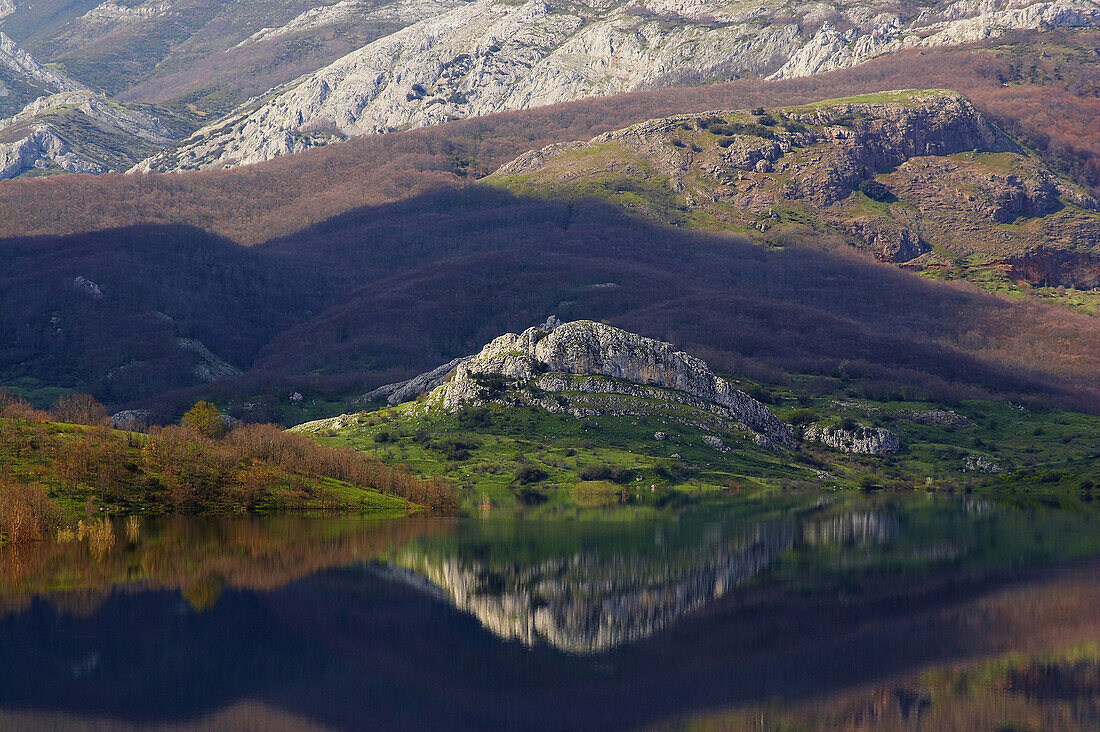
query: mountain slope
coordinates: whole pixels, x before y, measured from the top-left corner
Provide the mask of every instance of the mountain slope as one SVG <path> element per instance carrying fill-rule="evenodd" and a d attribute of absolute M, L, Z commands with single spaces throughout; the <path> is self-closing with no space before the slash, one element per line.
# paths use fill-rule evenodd
<path fill-rule="evenodd" d="M 252 244 L 292 232 L 354 208 L 402 199 L 442 185 L 463 185 L 494 170 L 532 148 L 578 140 L 654 118 L 711 110 L 802 104 L 827 98 L 899 88 L 954 88 L 974 100 L 978 108 L 1014 136 L 1042 152 L 1044 160 L 1100 194 L 1100 101 L 1090 92 L 1100 80 L 1093 50 L 1100 36 L 1094 31 L 1029 33 L 988 48 L 941 48 L 892 54 L 850 69 L 800 79 L 772 81 L 745 80 L 727 84 L 656 90 L 513 112 L 382 136 L 368 136 L 262 164 L 195 175 L 74 178 L 65 176 L 0 185 L 0 200 L 11 216 L 0 219 L 0 235 L 64 234 L 143 223 L 177 223 L 206 228 L 245 244 Z"/>
<path fill-rule="evenodd" d="M 888 262 L 989 282 L 1016 280 L 1029 284 L 1093 289 L 1100 284 L 1100 202 L 1049 170 L 1028 150 L 1021 148 L 980 114 L 964 97 L 948 92 L 903 90 L 795 107 L 685 115 L 651 121 L 576 143 L 561 144 L 525 154 L 488 178 L 516 192 L 569 200 L 594 195 L 672 224 L 749 233 L 764 243 L 780 244 L 793 238 L 851 243 Z"/>
<path fill-rule="evenodd" d="M 1087 0 L 1062 0 L 1024 5 L 948 3 L 902 10 L 892 3 L 867 3 L 851 7 L 809 6 L 795 9 L 778 3 L 755 6 L 609 0 L 586 3 L 539 2 L 513 3 L 479 0 L 385 36 L 233 114 L 204 127 L 177 148 L 142 163 L 141 170 L 182 170 L 232 166 L 260 161 L 351 136 L 390 131 L 501 111 L 671 84 L 755 76 L 796 77 L 854 65 L 879 55 L 915 46 L 930 47 L 983 40 L 1011 29 L 1096 26 L 1100 11 Z"/>
<path fill-rule="evenodd" d="M 2 109 L 10 109 L 15 114 L 0 121 L 0 180 L 17 177 L 26 173 L 39 174 L 53 172 L 86 173 L 98 174 L 111 170 L 124 170 L 140 157 L 166 146 L 176 136 L 157 117 L 143 109 L 114 102 L 62 73 L 43 65 L 4 34 L 0 32 L 0 70 L 11 82 Z M 26 101 L 26 106 L 14 110 L 10 105 Z"/>

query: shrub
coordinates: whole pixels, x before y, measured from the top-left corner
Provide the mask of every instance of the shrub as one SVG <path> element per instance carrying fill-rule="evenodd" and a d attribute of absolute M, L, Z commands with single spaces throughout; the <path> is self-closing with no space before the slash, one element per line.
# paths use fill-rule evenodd
<path fill-rule="evenodd" d="M 517 469 L 516 474 L 517 481 L 523 484 L 527 484 L 536 483 L 547 478 L 548 474 L 545 470 L 532 466 L 524 466 Z"/>
<path fill-rule="evenodd" d="M 787 418 L 788 423 L 794 426 L 800 426 L 812 423 L 816 420 L 817 416 L 815 412 L 810 409 L 801 408 L 791 411 Z"/>
<path fill-rule="evenodd" d="M 873 200 L 882 202 L 893 200 L 894 196 L 888 187 L 884 184 L 873 179 L 869 179 L 861 182 L 858 187 L 859 191 Z"/>
<path fill-rule="evenodd" d="M 59 508 L 45 493 L 40 487 L 4 481 L 0 485 L 0 543 L 8 542 L 15 543 L 46 539 L 59 522 L 61 513 Z"/>
<path fill-rule="evenodd" d="M 634 475 L 633 471 L 623 468 L 605 465 L 587 465 L 579 471 L 578 476 L 582 481 L 607 481 L 622 484 L 626 483 L 633 479 Z"/>

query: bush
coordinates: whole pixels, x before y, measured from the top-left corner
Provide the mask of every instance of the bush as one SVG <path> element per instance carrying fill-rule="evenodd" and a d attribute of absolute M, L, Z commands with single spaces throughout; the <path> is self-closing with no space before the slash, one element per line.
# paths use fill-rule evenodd
<path fill-rule="evenodd" d="M 578 476 L 582 481 L 607 481 L 620 484 L 624 484 L 633 479 L 634 475 L 633 471 L 623 468 L 605 465 L 587 465 L 579 471 Z"/>
<path fill-rule="evenodd" d="M 0 418 L 24 420 L 36 422 L 43 422 L 49 420 L 49 415 L 45 412 L 36 409 L 24 399 L 8 392 L 0 388 Z"/>
<path fill-rule="evenodd" d="M 548 474 L 545 470 L 532 466 L 524 466 L 517 469 L 516 474 L 517 481 L 523 484 L 527 484 L 536 483 L 547 478 Z"/>
<path fill-rule="evenodd" d="M 810 409 L 801 408 L 791 411 L 787 418 L 787 422 L 794 426 L 800 426 L 812 423 L 816 420 L 817 416 L 815 412 Z"/>
<path fill-rule="evenodd" d="M 861 182 L 858 187 L 859 191 L 873 200 L 882 202 L 894 200 L 894 197 L 890 189 L 884 184 L 873 179 L 869 179 Z"/>
<path fill-rule="evenodd" d="M 46 539 L 59 522 L 61 514 L 59 507 L 51 500 L 40 487 L 4 481 L 0 483 L 0 544 L 7 542 L 14 543 Z"/>

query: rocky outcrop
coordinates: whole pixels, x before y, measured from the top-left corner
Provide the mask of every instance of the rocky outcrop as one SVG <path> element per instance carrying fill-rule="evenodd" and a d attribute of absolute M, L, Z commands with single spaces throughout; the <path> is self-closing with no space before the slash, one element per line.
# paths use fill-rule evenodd
<path fill-rule="evenodd" d="M 852 65 L 899 48 L 963 43 L 993 36 L 1007 29 L 1097 25 L 1100 13 L 1090 0 L 1062 0 L 1021 5 L 1003 0 L 956 3 L 937 13 L 935 8 L 902 16 L 895 5 L 879 0 L 854 6 L 795 6 L 766 5 L 719 5 L 673 0 L 590 0 L 586 2 L 478 0 L 458 5 L 423 20 L 377 40 L 326 67 L 275 90 L 201 130 L 176 149 L 143 162 L 139 170 L 177 170 L 232 166 L 255 162 L 351 136 L 378 133 L 480 115 L 650 87 L 751 75 L 800 76 Z M 350 10 L 340 2 L 294 22 L 301 26 Z M 257 40 L 279 31 L 265 29 Z"/>
<path fill-rule="evenodd" d="M 389 405 L 393 406 L 416 398 L 431 391 L 442 384 L 447 378 L 458 366 L 474 357 L 472 355 L 458 358 L 408 380 L 379 387 L 358 398 L 356 403 L 373 402 L 385 399 Z"/>
<path fill-rule="evenodd" d="M 898 225 L 894 219 L 887 217 L 865 217 L 852 221 L 848 226 L 849 230 L 859 238 L 867 248 L 874 252 L 876 257 L 884 261 L 896 263 L 908 262 L 930 251 L 931 247 L 916 233 L 908 227 Z"/>
<path fill-rule="evenodd" d="M 97 163 L 85 159 L 79 155 L 48 125 L 34 126 L 25 137 L 10 143 L 0 143 L 0 179 L 10 179 L 30 170 L 55 168 L 71 173 L 84 173 L 99 174 L 105 172 L 105 168 Z"/>
<path fill-rule="evenodd" d="M 1085 191 L 1046 168 L 1039 157 L 1018 146 L 962 96 L 949 90 L 898 90 L 786 108 L 710 112 L 655 119 L 599 135 L 587 141 L 554 145 L 524 154 L 500 167 L 489 179 L 514 190 L 563 198 L 591 191 L 670 224 L 682 225 L 686 210 L 770 241 L 783 236 L 806 242 L 840 239 L 882 260 L 916 269 L 964 259 L 1026 281 L 1092 287 L 1094 260 L 1100 261 L 1100 219 L 1087 210 L 1099 207 Z M 647 185 L 644 204 L 620 199 L 608 180 Z M 1042 256 L 1043 245 L 1074 250 L 1075 254 L 1060 261 Z M 1028 218 L 1012 228 L 1002 224 Z"/>
<path fill-rule="evenodd" d="M 1012 279 L 1036 286 L 1047 287 L 1065 286 L 1080 289 L 1100 289 L 1100 253 L 1056 250 L 1057 249 L 1039 248 L 1031 252 L 1005 260 L 1009 275 Z"/>
<path fill-rule="evenodd" d="M 212 382 L 225 377 L 237 375 L 241 373 L 240 369 L 223 360 L 211 351 L 202 343 L 196 339 L 190 338 L 177 338 L 177 345 L 179 349 L 198 357 L 198 360 L 192 368 L 192 372 L 196 377 L 205 382 Z"/>
<path fill-rule="evenodd" d="M 899 413 L 900 416 L 919 424 L 944 427 L 950 429 L 959 429 L 971 426 L 971 421 L 965 417 L 951 410 L 931 409 L 927 410 L 916 410 Z"/>
<path fill-rule="evenodd" d="M 1005 472 L 1001 465 L 989 457 L 982 455 L 971 455 L 964 458 L 962 469 L 965 472 L 979 472 L 991 474 L 1000 474 Z"/>
<path fill-rule="evenodd" d="M 118 412 L 110 416 L 110 426 L 114 429 L 132 431 L 143 431 L 148 428 L 152 413 L 150 410 L 142 409 L 133 409 Z"/>
<path fill-rule="evenodd" d="M 103 127 L 154 145 L 167 145 L 174 137 L 171 131 L 156 117 L 145 112 L 125 107 L 89 90 L 81 90 L 60 93 L 40 98 L 29 104 L 17 114 L 0 122 L 0 134 L 7 129 L 29 124 L 45 115 L 63 110 L 74 110 Z"/>
<path fill-rule="evenodd" d="M 900 449 L 900 442 L 896 436 L 884 428 L 853 427 L 849 428 L 812 425 L 805 430 L 803 437 L 807 442 L 818 442 L 838 451 L 855 454 L 882 455 L 894 453 Z"/>
<path fill-rule="evenodd" d="M 50 92 L 88 91 L 87 87 L 59 72 L 42 64 L 4 33 L 0 31 L 0 64 L 6 67 L 20 78 L 34 85 Z"/>
<path fill-rule="evenodd" d="M 493 340 L 475 356 L 459 364 L 448 379 L 428 396 L 424 408 L 438 407 L 448 411 L 491 402 L 534 406 L 556 413 L 569 413 L 582 417 L 604 414 L 660 414 L 703 426 L 740 425 L 780 446 L 794 447 L 793 429 L 777 419 L 765 406 L 714 374 L 704 362 L 665 343 L 593 321 L 577 321 L 561 324 L 552 321 L 545 326 L 529 328 L 520 334 L 508 333 Z"/>
<path fill-rule="evenodd" d="M 0 163 L 0 180 L 16 177 L 28 171 L 55 171 L 94 174 L 107 173 L 108 165 L 85 150 L 93 149 L 132 160 L 139 154 L 148 154 L 149 150 L 162 148 L 174 139 L 174 135 L 158 118 L 142 110 L 125 107 L 41 64 L 0 32 L 0 62 L 28 82 L 51 92 L 31 102 L 14 115 L 0 122 Z M 64 126 L 63 118 L 78 116 L 84 118 L 76 125 Z"/>

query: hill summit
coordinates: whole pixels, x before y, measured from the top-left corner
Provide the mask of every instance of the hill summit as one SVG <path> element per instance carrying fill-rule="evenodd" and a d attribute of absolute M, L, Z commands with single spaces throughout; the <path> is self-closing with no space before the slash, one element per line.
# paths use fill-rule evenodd
<path fill-rule="evenodd" d="M 571 414 L 580 419 L 608 414 L 619 416 L 659 416 L 706 429 L 744 429 L 751 432 L 753 441 L 761 447 L 795 447 L 793 429 L 776 418 L 767 407 L 715 374 L 702 360 L 676 349 L 673 345 L 594 321 L 580 320 L 564 323 L 552 317 L 545 324 L 497 337 L 474 356 L 457 360 L 406 382 L 381 388 L 365 396 L 371 400 L 389 397 L 392 405 L 428 393 L 418 408 L 450 412 L 491 403 L 535 407 L 556 414 Z M 308 426 L 323 427 L 333 420 L 323 420 Z"/>

